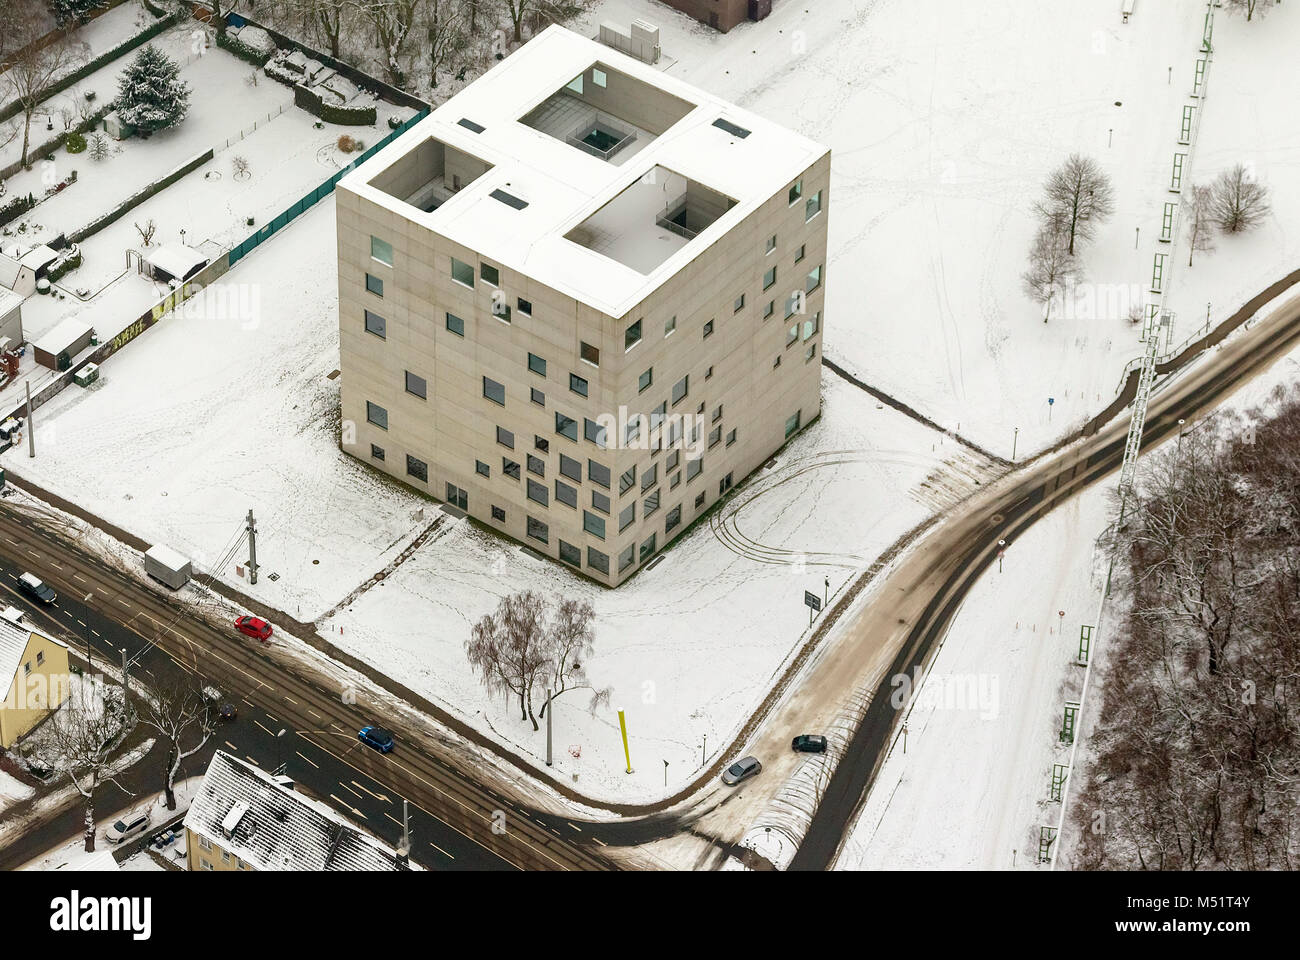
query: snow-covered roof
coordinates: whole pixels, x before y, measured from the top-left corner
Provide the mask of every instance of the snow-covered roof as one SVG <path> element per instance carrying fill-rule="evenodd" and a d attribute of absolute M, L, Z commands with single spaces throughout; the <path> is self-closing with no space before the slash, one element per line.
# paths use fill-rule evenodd
<path fill-rule="evenodd" d="M 430 114 L 427 118 L 340 181 L 340 186 L 478 253 L 485 259 L 523 273 L 612 316 L 620 317 L 695 258 L 701 251 L 828 152 L 824 146 L 610 48 L 558 26 L 551 26 Z M 564 236 L 659 166 L 735 200 L 734 206 L 646 273 Z M 644 132 L 614 163 L 590 154 L 522 120 L 597 63 L 653 88 L 648 98 L 675 98 L 685 112 L 657 136 Z M 429 213 L 370 182 L 432 138 L 493 166 Z M 497 189 L 528 203 L 522 210 L 492 196 Z M 715 124 L 715 120 L 744 129 L 743 137 Z"/>
<path fill-rule="evenodd" d="M 16 282 L 21 268 L 19 261 L 7 255 L 0 253 L 0 285 L 11 290 Z"/>
<path fill-rule="evenodd" d="M 7 699 L 23 663 L 23 656 L 32 635 L 32 631 L 4 617 L 0 617 L 0 703 Z M 66 646 L 56 639 L 40 635 L 59 646 Z"/>
<path fill-rule="evenodd" d="M 145 555 L 154 559 L 173 570 L 180 570 L 190 563 L 189 559 L 177 551 L 163 544 L 155 544 L 145 551 Z"/>
<path fill-rule="evenodd" d="M 222 751 L 216 751 L 184 821 L 184 826 L 259 870 L 342 871 L 390 871 L 399 869 L 394 851 L 341 819 L 331 809 L 275 782 L 272 776 Z"/>
<path fill-rule="evenodd" d="M 25 298 L 9 289 L 0 286 L 0 318 L 2 318 L 24 302 Z"/>
<path fill-rule="evenodd" d="M 69 317 L 61 322 L 33 343 L 34 348 L 53 355 L 58 354 L 90 333 L 93 328 L 84 322 L 74 317 Z"/>
<path fill-rule="evenodd" d="M 34 247 L 21 257 L 20 261 L 23 266 L 28 267 L 34 271 L 38 271 L 58 258 L 59 254 L 49 246 L 42 244 Z"/>
<path fill-rule="evenodd" d="M 162 270 L 176 279 L 184 279 L 194 270 L 205 265 L 208 261 L 207 257 L 199 251 L 187 246 L 176 244 L 164 244 L 155 249 L 145 258 L 146 262 Z"/>

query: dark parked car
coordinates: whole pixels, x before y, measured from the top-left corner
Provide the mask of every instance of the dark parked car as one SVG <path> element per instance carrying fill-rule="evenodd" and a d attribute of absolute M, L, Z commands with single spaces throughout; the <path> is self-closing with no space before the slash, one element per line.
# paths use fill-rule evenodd
<path fill-rule="evenodd" d="M 234 625 L 239 632 L 264 642 L 268 640 L 273 632 L 270 624 L 260 618 L 249 616 L 243 616 L 234 620 Z"/>
<path fill-rule="evenodd" d="M 232 703 L 227 701 L 220 703 L 216 712 L 218 720 L 223 722 L 227 722 L 235 720 L 238 712 L 236 706 Z"/>
<path fill-rule="evenodd" d="M 18 577 L 19 587 L 23 592 L 45 604 L 52 604 L 57 598 L 57 593 L 40 579 L 29 573 L 25 572 Z"/>
<path fill-rule="evenodd" d="M 807 734 L 796 736 L 792 741 L 792 749 L 797 752 L 824 753 L 827 748 L 827 740 L 825 736 Z"/>
<path fill-rule="evenodd" d="M 721 778 L 724 784 L 734 786 L 747 779 L 758 774 L 762 768 L 761 763 L 754 757 L 748 756 L 739 760 L 724 771 Z"/>
<path fill-rule="evenodd" d="M 359 732 L 358 737 L 361 742 L 376 749 L 385 754 L 392 751 L 394 745 L 394 739 L 392 734 L 385 729 L 375 726 L 365 726 Z"/>

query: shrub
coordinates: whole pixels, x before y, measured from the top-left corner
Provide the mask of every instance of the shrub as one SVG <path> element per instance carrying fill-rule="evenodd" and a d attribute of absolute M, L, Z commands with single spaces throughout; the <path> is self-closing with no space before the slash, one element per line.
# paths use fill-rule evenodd
<path fill-rule="evenodd" d="M 340 151 L 346 154 L 352 153 L 357 147 L 356 141 L 348 134 L 339 135 L 337 142 L 337 146 Z"/>
<path fill-rule="evenodd" d="M 81 133 L 72 133 L 67 138 L 65 142 L 66 151 L 70 154 L 77 154 L 86 150 L 87 146 L 86 138 Z"/>

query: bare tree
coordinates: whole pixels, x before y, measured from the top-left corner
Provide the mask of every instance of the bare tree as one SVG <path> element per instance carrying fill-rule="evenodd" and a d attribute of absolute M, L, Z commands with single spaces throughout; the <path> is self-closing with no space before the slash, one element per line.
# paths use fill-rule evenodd
<path fill-rule="evenodd" d="M 205 0 L 207 6 L 211 8 L 212 16 L 211 21 L 215 27 L 218 37 L 223 37 L 227 30 L 226 18 L 236 12 L 243 0 Z"/>
<path fill-rule="evenodd" d="M 1022 276 L 1025 292 L 1044 307 L 1043 322 L 1049 322 L 1053 302 L 1060 299 L 1068 282 L 1077 278 L 1077 264 L 1072 254 L 1067 250 L 1064 227 L 1060 222 L 1048 221 L 1040 226 L 1029 254 L 1029 268 Z"/>
<path fill-rule="evenodd" d="M 14 50 L 9 59 L 9 68 L 0 75 L 0 80 L 20 106 L 23 118 L 23 143 L 21 162 L 24 167 L 28 166 L 32 117 L 54 81 L 85 58 L 85 44 L 73 43 L 65 33 L 57 33 L 51 42 L 41 42 L 46 35 L 47 15 L 40 4 L 14 0 L 0 0 L 0 20 Z"/>
<path fill-rule="evenodd" d="M 1255 226 L 1271 212 L 1267 189 L 1251 176 L 1244 165 L 1238 164 L 1218 175 L 1211 188 L 1211 216 L 1221 229 L 1229 233 L 1237 233 Z"/>
<path fill-rule="evenodd" d="M 522 38 L 521 26 L 525 18 L 531 19 L 536 24 L 547 18 L 553 22 L 560 22 L 574 16 L 591 5 L 587 0 L 504 0 L 504 5 L 513 28 L 513 38 L 515 42 L 521 42 Z"/>
<path fill-rule="evenodd" d="M 134 225 L 141 238 L 143 244 L 146 248 L 150 246 L 152 238 L 156 231 L 156 225 L 153 219 L 148 219 L 143 227 L 136 221 Z"/>
<path fill-rule="evenodd" d="M 157 731 L 167 745 L 167 755 L 163 772 L 163 783 L 168 810 L 176 810 L 175 779 L 182 762 L 202 749 L 212 735 L 212 719 L 207 701 L 199 690 L 182 682 L 155 690 L 154 699 L 145 701 L 138 706 L 138 718 L 141 723 Z"/>
<path fill-rule="evenodd" d="M 1203 185 L 1193 185 L 1184 203 L 1188 224 L 1189 255 L 1188 266 L 1192 266 L 1194 254 L 1198 251 L 1211 252 L 1215 246 L 1212 211 L 1213 205 L 1213 193 L 1210 186 Z"/>
<path fill-rule="evenodd" d="M 1257 12 L 1262 18 L 1274 4 L 1274 0 L 1225 0 L 1227 8 L 1231 11 L 1245 14 L 1249 23 Z"/>
<path fill-rule="evenodd" d="M 360 0 L 363 12 L 373 25 L 375 32 L 376 45 L 380 47 L 383 60 L 383 67 L 391 83 L 398 87 L 405 87 L 406 76 L 403 60 L 406 41 L 415 23 L 421 0 Z"/>
<path fill-rule="evenodd" d="M 611 688 L 595 689 L 585 673 L 584 663 L 594 652 L 595 633 L 592 625 L 594 610 L 588 602 L 564 598 L 557 606 L 549 623 L 543 646 L 552 701 L 567 691 L 577 689 L 591 689 L 592 696 L 589 708 L 594 711 L 597 707 L 608 703 L 612 695 Z M 543 705 L 540 716 L 544 717 L 550 701 Z"/>
<path fill-rule="evenodd" d="M 427 45 L 430 57 L 430 82 L 432 88 L 437 88 L 439 80 L 439 71 L 454 52 L 463 46 L 467 38 L 466 17 L 467 9 L 464 0 L 424 0 L 424 11 Z"/>
<path fill-rule="evenodd" d="M 248 179 L 251 174 L 249 161 L 245 157 L 237 155 L 232 158 L 232 170 L 234 179 L 241 180 Z"/>
<path fill-rule="evenodd" d="M 1045 186 L 1045 199 L 1036 207 L 1043 221 L 1057 224 L 1065 237 L 1067 252 L 1073 257 L 1077 240 L 1087 241 L 1093 238 L 1096 226 L 1110 216 L 1114 207 L 1114 193 L 1110 180 L 1095 160 L 1076 153 L 1070 155 L 1062 166 L 1050 175 Z"/>
<path fill-rule="evenodd" d="M 341 42 L 345 28 L 363 0 L 289 0 L 288 6 L 300 15 L 304 26 L 312 30 L 328 43 L 330 55 L 338 60 L 341 56 Z"/>
<path fill-rule="evenodd" d="M 531 719 L 535 731 L 540 728 L 533 712 L 532 697 L 537 680 L 547 666 L 545 613 L 546 605 L 541 596 L 529 591 L 508 595 L 501 600 L 495 613 L 483 617 L 473 626 L 470 638 L 466 642 L 467 658 L 489 690 L 518 697 L 522 719 Z"/>

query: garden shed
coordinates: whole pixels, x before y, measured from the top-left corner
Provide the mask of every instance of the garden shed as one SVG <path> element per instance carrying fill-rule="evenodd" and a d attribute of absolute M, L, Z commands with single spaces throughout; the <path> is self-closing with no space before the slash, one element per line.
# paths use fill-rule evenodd
<path fill-rule="evenodd" d="M 77 355 L 89 345 L 93 337 L 93 328 L 73 317 L 65 320 L 33 343 L 34 356 L 37 363 L 50 369 L 59 371 L 68 369 Z"/>

